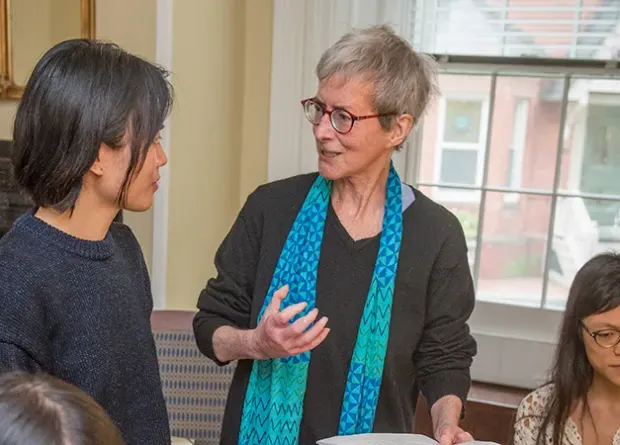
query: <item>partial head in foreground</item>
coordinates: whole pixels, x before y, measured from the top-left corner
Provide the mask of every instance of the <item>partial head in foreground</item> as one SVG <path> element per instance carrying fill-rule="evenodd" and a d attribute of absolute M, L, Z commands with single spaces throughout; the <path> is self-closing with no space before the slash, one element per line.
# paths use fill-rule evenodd
<path fill-rule="evenodd" d="M 19 372 L 0 375 L 0 445 L 123 445 L 124 442 L 119 432 L 103 409 L 86 393 L 59 379 L 43 374 L 36 375 Z"/>

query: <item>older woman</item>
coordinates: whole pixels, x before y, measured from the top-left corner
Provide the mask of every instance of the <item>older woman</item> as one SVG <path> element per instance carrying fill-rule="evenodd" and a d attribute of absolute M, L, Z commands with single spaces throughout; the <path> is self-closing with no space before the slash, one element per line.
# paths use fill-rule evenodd
<path fill-rule="evenodd" d="M 391 163 L 392 152 L 400 147 L 426 107 L 435 87 L 432 61 L 414 51 L 387 27 L 372 27 L 347 34 L 324 53 L 317 67 L 319 86 L 316 96 L 302 101 L 304 113 L 313 126 L 318 156 L 318 173 L 303 175 L 261 186 L 248 199 L 216 255 L 217 278 L 211 279 L 199 298 L 194 327 L 198 345 L 203 353 L 220 364 L 239 360 L 230 392 L 222 432 L 222 444 L 313 444 L 323 437 L 369 432 L 410 432 L 419 389 L 431 407 L 435 437 L 446 445 L 472 439 L 457 426 L 470 382 L 469 370 L 476 347 L 466 324 L 475 303 L 463 232 L 456 217 L 418 191 L 402 183 Z"/>

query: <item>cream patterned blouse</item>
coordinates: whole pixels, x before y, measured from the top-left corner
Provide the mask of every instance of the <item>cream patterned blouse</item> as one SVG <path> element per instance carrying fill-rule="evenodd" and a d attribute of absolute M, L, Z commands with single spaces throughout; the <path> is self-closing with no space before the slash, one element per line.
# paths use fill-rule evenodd
<path fill-rule="evenodd" d="M 535 445 L 541 425 L 543 416 L 552 394 L 553 385 L 548 385 L 534 391 L 524 398 L 518 409 L 515 425 L 514 445 Z M 570 417 L 566 423 L 562 445 L 584 445 L 576 424 Z M 547 434 L 546 445 L 552 445 L 552 429 L 550 425 L 547 429 Z M 620 445 L 620 429 L 616 432 L 611 445 Z"/>

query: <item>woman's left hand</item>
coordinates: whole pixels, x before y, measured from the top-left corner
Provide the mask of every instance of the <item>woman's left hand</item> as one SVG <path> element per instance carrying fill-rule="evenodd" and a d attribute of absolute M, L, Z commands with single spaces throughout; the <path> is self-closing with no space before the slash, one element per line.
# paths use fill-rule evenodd
<path fill-rule="evenodd" d="M 439 427 L 435 433 L 435 436 L 438 441 L 440 445 L 452 445 L 461 443 L 470 442 L 474 440 L 471 434 L 465 431 L 457 425 L 452 424 L 449 424 Z"/>

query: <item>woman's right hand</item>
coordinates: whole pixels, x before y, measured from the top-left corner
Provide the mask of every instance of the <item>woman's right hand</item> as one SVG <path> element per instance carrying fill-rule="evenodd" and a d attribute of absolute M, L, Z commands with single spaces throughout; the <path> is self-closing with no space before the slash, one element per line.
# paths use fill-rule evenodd
<path fill-rule="evenodd" d="M 261 320 L 256 328 L 251 333 L 251 348 L 255 359 L 268 359 L 294 356 L 314 349 L 326 338 L 330 330 L 326 326 L 328 319 L 324 316 L 309 329 L 308 328 L 318 316 L 318 309 L 314 309 L 291 324 L 288 323 L 306 307 L 307 303 L 298 303 L 281 310 L 281 303 L 287 295 L 289 288 L 287 284 L 275 292 L 269 305 L 266 309 Z"/>

